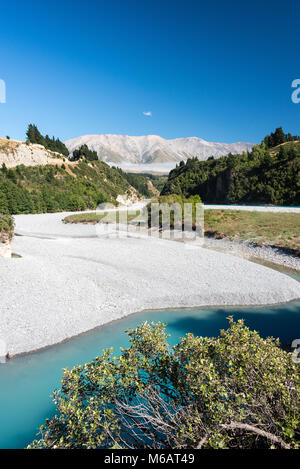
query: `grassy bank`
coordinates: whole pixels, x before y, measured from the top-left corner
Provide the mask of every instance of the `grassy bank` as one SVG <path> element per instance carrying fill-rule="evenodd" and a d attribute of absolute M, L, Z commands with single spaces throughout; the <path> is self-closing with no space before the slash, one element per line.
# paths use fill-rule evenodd
<path fill-rule="evenodd" d="M 229 238 L 232 240 L 246 240 L 251 241 L 259 245 L 267 244 L 289 249 L 300 253 L 300 217 L 298 213 L 286 213 L 227 210 L 208 210 L 204 210 L 204 230 L 206 236 L 212 236 L 219 239 L 224 238 Z M 195 223 L 196 209 L 196 204 L 201 203 L 199 196 L 193 196 L 188 199 L 178 195 L 173 194 L 166 196 L 160 196 L 152 199 L 152 201 L 143 209 L 148 211 L 147 216 L 144 212 L 144 218 L 148 220 L 148 226 L 151 227 L 151 220 L 156 218 L 151 216 L 152 209 L 157 211 L 157 205 L 152 205 L 152 203 L 159 204 L 160 210 L 156 213 L 159 217 L 159 224 L 163 229 L 162 217 L 162 213 L 168 205 L 173 207 L 177 206 L 181 213 L 184 214 L 184 204 L 188 203 L 192 204 L 193 210 L 193 223 Z M 103 214 L 94 212 L 92 213 L 86 213 L 70 215 L 63 220 L 67 223 L 97 223 L 102 221 L 109 222 L 114 222 L 116 214 L 119 221 L 119 213 Z M 133 220 L 138 214 L 128 209 L 128 221 Z M 174 230 L 174 212 L 170 212 L 170 228 Z M 180 230 L 181 223 L 181 217 L 179 217 L 180 223 L 176 228 Z"/>
<path fill-rule="evenodd" d="M 289 249 L 294 251 L 300 253 L 300 218 L 298 213 L 292 213 L 254 212 L 230 210 L 206 210 L 204 214 L 205 226 L 205 235 L 214 237 L 218 239 L 224 238 L 228 238 L 232 240 L 246 240 L 254 242 L 260 245 L 267 244 Z M 93 212 L 91 213 L 86 213 L 70 215 L 64 219 L 64 223 L 97 223 L 102 221 L 109 222 L 114 222 L 116 217 L 119 222 L 119 212 L 103 214 Z M 128 221 L 132 221 L 138 214 L 129 210 L 128 213 Z"/>
<path fill-rule="evenodd" d="M 205 210 L 205 235 L 212 235 L 216 238 L 226 238 L 252 241 L 260 245 L 268 244 L 290 249 L 300 252 L 300 216 L 296 213 L 251 212 L 246 211 L 222 210 Z"/>

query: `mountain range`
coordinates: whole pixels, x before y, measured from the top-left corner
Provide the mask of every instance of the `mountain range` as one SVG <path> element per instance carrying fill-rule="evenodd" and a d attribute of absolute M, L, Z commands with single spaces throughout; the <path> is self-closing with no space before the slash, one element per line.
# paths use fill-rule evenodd
<path fill-rule="evenodd" d="M 91 150 L 96 151 L 100 160 L 120 166 L 128 164 L 135 165 L 161 163 L 175 163 L 182 160 L 186 160 L 190 157 L 196 157 L 200 160 L 205 160 L 211 156 L 218 158 L 231 152 L 235 154 L 250 150 L 254 144 L 242 142 L 230 143 L 231 144 L 223 143 L 209 142 L 203 139 L 196 137 L 169 139 L 165 139 L 157 135 L 135 136 L 104 134 L 98 135 L 86 135 L 71 139 L 64 142 L 71 154 L 83 145 L 87 145 Z"/>

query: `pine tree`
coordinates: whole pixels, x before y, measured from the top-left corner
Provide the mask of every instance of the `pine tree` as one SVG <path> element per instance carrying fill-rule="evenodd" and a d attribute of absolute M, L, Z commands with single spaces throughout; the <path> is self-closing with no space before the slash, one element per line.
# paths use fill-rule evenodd
<path fill-rule="evenodd" d="M 32 124 L 29 124 L 26 134 L 27 136 L 27 141 L 34 144 L 38 144 L 42 145 L 47 149 L 51 151 L 60 153 L 67 157 L 69 156 L 69 152 L 66 146 L 57 138 L 53 136 L 52 140 L 47 134 L 45 137 L 41 134 L 36 125 Z"/>
<path fill-rule="evenodd" d="M 285 142 L 286 142 L 286 136 L 283 131 L 282 127 L 280 127 L 276 129 L 274 134 L 272 134 L 273 138 L 273 146 L 276 146 L 281 144 Z"/>

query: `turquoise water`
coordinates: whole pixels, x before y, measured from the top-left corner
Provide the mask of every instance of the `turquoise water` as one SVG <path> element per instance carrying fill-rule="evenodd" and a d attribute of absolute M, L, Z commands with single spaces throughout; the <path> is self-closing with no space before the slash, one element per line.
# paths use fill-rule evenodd
<path fill-rule="evenodd" d="M 211 336 L 218 335 L 220 329 L 227 327 L 227 315 L 233 315 L 235 319 L 244 318 L 248 326 L 259 331 L 264 336 L 272 336 L 279 337 L 283 343 L 290 343 L 293 339 L 300 338 L 300 301 L 287 304 L 268 307 L 207 308 L 195 309 L 151 311 L 136 314 L 102 327 L 73 339 L 67 342 L 39 352 L 19 357 L 0 365 L 0 448 L 24 448 L 34 439 L 38 429 L 45 419 L 53 415 L 54 409 L 51 399 L 51 392 L 59 386 L 63 368 L 68 367 L 88 361 L 100 354 L 103 348 L 114 346 L 117 354 L 120 348 L 129 344 L 124 329 L 132 328 L 145 321 L 162 321 L 168 323 L 167 331 L 171 334 L 169 342 L 174 345 L 179 338 L 188 332 L 192 332 L 196 335 Z M 292 275 L 300 281 L 300 275 Z"/>

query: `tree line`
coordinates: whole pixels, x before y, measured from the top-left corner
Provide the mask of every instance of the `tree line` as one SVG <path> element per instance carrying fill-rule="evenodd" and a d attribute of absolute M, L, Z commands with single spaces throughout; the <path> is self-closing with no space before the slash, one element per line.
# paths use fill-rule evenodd
<path fill-rule="evenodd" d="M 171 171 L 162 191 L 162 195 L 177 194 L 187 197 L 198 194 L 205 203 L 225 203 L 232 204 L 237 203 L 246 204 L 252 203 L 282 205 L 300 205 L 300 143 L 297 136 L 286 137 L 285 141 L 271 148 L 266 142 L 276 143 L 282 140 L 281 132 L 277 129 L 274 133 L 266 137 L 260 145 L 255 145 L 251 151 L 236 155 L 232 154 L 216 159 L 212 157 L 205 161 L 200 161 L 196 158 L 190 158 L 186 162 L 182 161 L 178 166 Z"/>
<path fill-rule="evenodd" d="M 266 147 L 270 148 L 274 147 L 283 143 L 294 141 L 298 141 L 300 140 L 300 136 L 293 136 L 289 133 L 285 134 L 281 126 L 272 133 L 271 134 L 266 136 L 263 141 L 265 143 Z"/>
<path fill-rule="evenodd" d="M 70 158 L 71 161 L 78 161 L 78 160 L 83 158 L 89 161 L 97 161 L 98 159 L 98 155 L 96 151 L 94 151 L 90 150 L 86 144 L 83 144 L 79 149 L 75 149 L 73 152 L 73 154 Z"/>
<path fill-rule="evenodd" d="M 51 139 L 48 135 L 44 136 L 39 131 L 37 126 L 33 124 L 29 124 L 26 134 L 27 138 L 27 142 L 35 144 L 39 144 L 43 146 L 47 149 L 51 151 L 60 153 L 68 158 L 69 152 L 66 146 L 61 142 L 59 138 L 55 138 L 54 135 Z"/>

